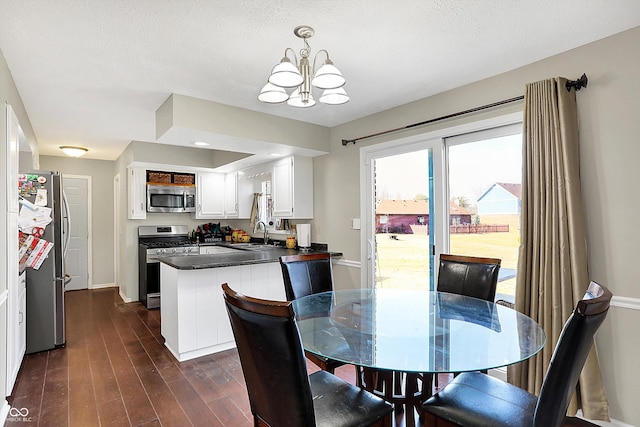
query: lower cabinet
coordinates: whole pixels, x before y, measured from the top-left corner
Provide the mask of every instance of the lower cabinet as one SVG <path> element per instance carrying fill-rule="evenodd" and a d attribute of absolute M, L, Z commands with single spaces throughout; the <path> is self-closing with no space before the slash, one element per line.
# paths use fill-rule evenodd
<path fill-rule="evenodd" d="M 7 307 L 8 314 L 7 331 L 7 380 L 6 389 L 7 395 L 11 394 L 14 385 L 23 359 L 26 351 L 26 274 L 23 273 L 19 276 L 17 289 L 13 289 L 13 293 L 10 292 Z"/>
<path fill-rule="evenodd" d="M 272 300 L 286 300 L 281 270 L 279 262 L 194 270 L 179 270 L 161 263 L 161 311 L 162 315 L 161 332 L 165 340 L 165 345 L 180 362 L 235 347 L 235 342 L 228 317 L 221 287 L 222 283 L 228 283 L 231 288 L 245 295 Z"/>

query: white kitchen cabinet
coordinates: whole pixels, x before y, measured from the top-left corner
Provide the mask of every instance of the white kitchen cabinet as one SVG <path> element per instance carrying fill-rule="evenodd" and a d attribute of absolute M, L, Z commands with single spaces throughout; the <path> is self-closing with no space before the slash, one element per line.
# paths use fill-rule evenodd
<path fill-rule="evenodd" d="M 239 214 L 238 205 L 238 174 L 239 173 L 235 172 L 225 174 L 224 210 L 225 214 L 225 218 L 238 218 Z"/>
<path fill-rule="evenodd" d="M 231 288 L 245 295 L 274 300 L 286 300 L 280 265 L 276 262 L 258 264 L 191 270 L 179 270 L 161 263 L 161 309 L 162 313 L 161 332 L 165 340 L 165 345 L 178 361 L 184 361 L 236 347 L 224 301 L 221 284 L 228 283 Z"/>
<path fill-rule="evenodd" d="M 224 202 L 225 188 L 225 174 L 212 172 L 210 173 L 197 173 L 196 198 L 196 212 L 192 215 L 196 219 L 221 219 L 225 217 L 225 206 Z"/>
<path fill-rule="evenodd" d="M 128 181 L 128 219 L 146 219 L 146 169 L 135 167 L 127 167 Z"/>
<path fill-rule="evenodd" d="M 7 334 L 7 363 L 6 390 L 7 396 L 11 394 L 23 359 L 26 351 L 26 274 L 23 272 L 18 278 L 17 268 L 12 271 L 16 274 L 17 280 L 17 286 L 9 290 L 7 309 L 8 309 Z"/>
<path fill-rule="evenodd" d="M 274 162 L 272 170 L 272 186 L 273 216 L 281 218 L 298 218 L 309 219 L 313 218 L 313 167 L 312 158 L 306 157 L 293 156 Z"/>
<path fill-rule="evenodd" d="M 242 175 L 238 175 L 237 203 L 238 205 L 238 218 L 243 219 L 249 219 L 251 212 L 254 197 L 254 193 L 260 191 L 255 189 L 255 181 L 252 179 L 247 179 Z"/>

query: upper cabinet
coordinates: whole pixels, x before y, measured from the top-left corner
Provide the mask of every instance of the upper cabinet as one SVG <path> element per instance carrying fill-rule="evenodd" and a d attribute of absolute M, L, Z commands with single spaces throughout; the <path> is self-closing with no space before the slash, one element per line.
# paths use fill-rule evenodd
<path fill-rule="evenodd" d="M 146 172 L 145 168 L 129 167 L 127 168 L 128 182 L 128 219 L 146 219 Z"/>
<path fill-rule="evenodd" d="M 238 172 L 232 172 L 225 175 L 224 209 L 226 219 L 227 218 L 239 218 L 238 193 Z"/>
<path fill-rule="evenodd" d="M 195 219 L 249 219 L 253 206 L 256 202 L 255 193 L 263 193 L 263 205 L 260 209 L 269 209 L 269 218 L 308 219 L 313 218 L 313 159 L 309 157 L 290 156 L 286 158 L 253 166 L 246 169 L 224 173 L 209 171 L 187 171 L 195 172 L 196 210 L 190 214 Z M 150 172 L 142 164 L 132 164 L 127 168 L 128 178 L 128 219 L 147 219 L 147 177 Z M 188 177 L 193 183 L 193 173 L 169 173 L 173 177 L 170 185 L 176 184 L 175 177 Z"/>
<path fill-rule="evenodd" d="M 225 174 L 212 172 L 210 173 L 197 173 L 196 196 L 196 212 L 192 215 L 196 219 L 221 219 L 225 217 L 225 204 L 224 200 L 225 190 Z"/>
<path fill-rule="evenodd" d="M 282 159 L 273 163 L 272 174 L 272 188 L 273 216 L 281 218 L 306 219 L 313 219 L 313 159 L 308 157 L 302 157 L 294 156 L 288 158 Z"/>

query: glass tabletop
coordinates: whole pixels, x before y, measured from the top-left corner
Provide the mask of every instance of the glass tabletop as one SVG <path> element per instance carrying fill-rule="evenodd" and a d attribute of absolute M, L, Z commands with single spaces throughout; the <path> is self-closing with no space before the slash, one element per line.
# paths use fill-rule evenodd
<path fill-rule="evenodd" d="M 382 289 L 378 290 L 349 290 L 319 293 L 292 301 L 304 348 L 312 353 L 354 365 L 395 371 L 445 373 L 481 370 L 510 365 L 529 358 L 542 349 L 546 339 L 544 331 L 534 320 L 512 309 L 479 299 L 449 293 L 409 290 Z"/>

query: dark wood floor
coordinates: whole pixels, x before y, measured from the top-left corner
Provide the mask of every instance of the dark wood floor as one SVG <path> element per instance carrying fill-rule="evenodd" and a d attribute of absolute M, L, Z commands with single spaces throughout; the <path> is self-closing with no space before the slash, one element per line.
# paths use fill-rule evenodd
<path fill-rule="evenodd" d="M 5 426 L 192 426 L 253 426 L 243 377 L 236 350 L 232 350 L 180 363 L 176 361 L 164 346 L 160 331 L 160 310 L 147 311 L 140 303 L 123 304 L 115 288 L 100 290 L 66 292 L 66 323 L 67 343 L 64 348 L 28 355 L 24 359 L 13 394 L 8 398 L 11 408 L 28 409 L 27 417 L 9 417 Z M 355 372 L 352 366 L 342 366 L 336 373 L 351 382 L 355 381 Z M 318 369 L 309 362 L 309 372 Z"/>
<path fill-rule="evenodd" d="M 177 362 L 164 346 L 160 331 L 160 310 L 147 311 L 140 303 L 123 304 L 115 288 L 109 289 L 66 292 L 66 322 L 67 342 L 66 347 L 25 356 L 13 393 L 8 399 L 10 406 L 19 410 L 22 415 L 8 418 L 4 426 L 76 426 L 80 427 L 101 426 L 218 426 L 248 427 L 253 425 L 239 359 L 235 349 L 181 363 Z M 348 365 L 337 369 L 336 374 L 351 383 L 355 383 L 355 369 Z M 403 413 L 398 413 L 395 427 L 405 427 Z M 441 375 L 439 384 L 444 385 L 451 377 Z M 574 426 L 591 425 L 581 420 L 574 420 Z M 310 373 L 319 369 L 309 361 L 308 368 Z"/>

